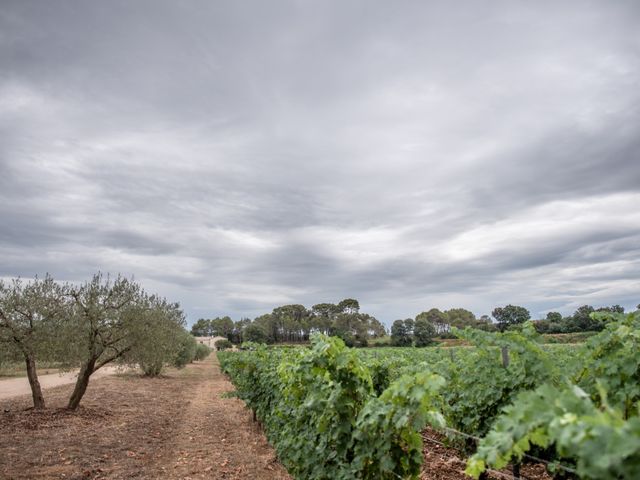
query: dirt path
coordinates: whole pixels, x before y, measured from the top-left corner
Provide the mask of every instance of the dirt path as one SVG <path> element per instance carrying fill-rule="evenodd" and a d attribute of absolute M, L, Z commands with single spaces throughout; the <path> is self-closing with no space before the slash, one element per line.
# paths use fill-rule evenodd
<path fill-rule="evenodd" d="M 287 472 L 278 462 L 274 452 L 258 428 L 251 420 L 252 415 L 241 400 L 233 398 L 223 398 L 223 393 L 233 390 L 233 386 L 220 371 L 216 355 L 211 355 L 208 359 L 194 367 L 189 374 L 196 378 L 202 379 L 190 394 L 190 401 L 179 429 L 175 433 L 174 439 L 159 465 L 158 476 L 171 479 L 210 478 L 241 479 L 289 479 Z"/>
<path fill-rule="evenodd" d="M 0 379 L 0 400 L 3 400 L 23 395 L 32 394 L 27 377 L 18 377 L 16 378 Z M 77 374 L 77 370 L 60 374 L 57 373 L 37 376 L 43 390 L 63 385 L 75 383 Z M 92 375 L 92 380 L 102 377 L 106 375 L 111 375 L 117 373 L 117 368 L 105 366 Z"/>
<path fill-rule="evenodd" d="M 131 373 L 104 377 L 96 381 L 92 380 L 78 412 L 67 412 L 63 408 L 73 385 L 64 385 L 46 390 L 45 397 L 49 408 L 43 412 L 24 410 L 30 406 L 30 394 L 0 402 L 0 479 L 153 479 L 158 478 L 174 480 L 217 479 L 252 479 L 277 480 L 290 478 L 276 459 L 274 451 L 251 419 L 251 414 L 240 400 L 233 398 L 221 398 L 221 393 L 232 390 L 232 386 L 220 372 L 215 354 L 206 360 L 156 379 L 142 378 Z"/>

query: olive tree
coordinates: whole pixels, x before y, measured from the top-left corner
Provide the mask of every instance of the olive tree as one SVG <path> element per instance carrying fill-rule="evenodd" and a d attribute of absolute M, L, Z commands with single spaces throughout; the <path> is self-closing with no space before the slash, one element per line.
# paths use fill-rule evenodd
<path fill-rule="evenodd" d="M 176 356 L 174 357 L 172 365 L 177 368 L 182 368 L 195 359 L 197 350 L 197 346 L 198 344 L 194 336 L 183 329 L 176 337 L 176 340 L 178 344 L 178 348 Z"/>
<path fill-rule="evenodd" d="M 74 348 L 69 352 L 70 360 L 79 364 L 80 368 L 74 389 L 68 403 L 68 409 L 75 410 L 86 391 L 91 375 L 102 367 L 123 357 L 136 345 L 139 329 L 137 324 L 143 316 L 144 308 L 143 295 L 140 287 L 137 283 L 119 276 L 113 280 L 98 273 L 90 281 L 78 286 L 70 287 L 69 294 L 72 301 L 72 319 L 69 323 L 68 333 Z"/>
<path fill-rule="evenodd" d="M 215 342 L 215 349 L 219 351 L 233 348 L 233 345 L 229 340 L 225 339 L 220 339 Z"/>
<path fill-rule="evenodd" d="M 184 333 L 185 318 L 177 303 L 169 303 L 166 299 L 155 296 L 141 296 L 136 320 L 130 326 L 130 343 L 131 347 L 123 356 L 123 362 L 133 366 L 139 366 L 146 376 L 155 376 L 160 375 L 166 365 L 173 363 L 181 348 L 180 335 Z"/>
<path fill-rule="evenodd" d="M 203 360 L 208 357 L 211 352 L 211 349 L 206 345 L 199 343 L 196 346 L 195 357 L 194 355 L 194 360 L 200 361 Z"/>
<path fill-rule="evenodd" d="M 36 369 L 36 359 L 44 357 L 51 357 L 55 348 L 56 339 L 59 339 L 57 324 L 67 318 L 68 310 L 64 294 L 64 288 L 47 275 L 44 279 L 38 279 L 25 283 L 17 279 L 8 284 L 0 281 L 0 342 L 5 360 L 22 358 L 26 365 L 26 371 L 32 394 L 34 408 L 39 409 L 46 407 Z"/>

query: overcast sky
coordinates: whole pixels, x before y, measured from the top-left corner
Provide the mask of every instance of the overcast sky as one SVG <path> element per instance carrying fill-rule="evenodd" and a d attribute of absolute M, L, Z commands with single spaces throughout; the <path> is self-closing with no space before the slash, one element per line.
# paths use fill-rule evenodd
<path fill-rule="evenodd" d="M 581 304 L 640 304 L 640 3 L 636 1 L 373 2 L 369 1 L 58 1 L 2 0 L 0 8 L 0 278 L 50 273 L 59 280 L 82 281 L 98 270 L 135 277 L 148 289 L 181 303 L 191 322 L 202 316 L 254 317 L 281 304 L 335 302 L 348 296 L 359 299 L 363 310 L 387 322 L 431 308 L 466 307 L 479 316 L 510 302 L 528 307 L 535 318 L 555 309 L 568 314 Z"/>

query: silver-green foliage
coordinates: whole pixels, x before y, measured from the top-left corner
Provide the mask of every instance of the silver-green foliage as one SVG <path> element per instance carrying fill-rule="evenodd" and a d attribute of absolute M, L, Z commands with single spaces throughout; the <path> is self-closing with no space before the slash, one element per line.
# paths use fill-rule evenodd
<path fill-rule="evenodd" d="M 227 339 L 220 339 L 216 341 L 214 345 L 215 345 L 216 350 L 220 351 L 223 350 L 231 349 L 233 346 L 232 342 Z"/>
<path fill-rule="evenodd" d="M 196 345 L 196 349 L 195 353 L 194 360 L 199 361 L 203 360 L 208 357 L 212 350 L 207 346 L 200 343 Z"/>
<path fill-rule="evenodd" d="M 61 334 L 60 325 L 68 318 L 65 300 L 65 288 L 55 282 L 48 274 L 43 280 L 38 278 L 28 283 L 16 278 L 9 283 L 0 282 L 0 363 L 11 361 L 22 360 L 25 364 L 35 408 L 45 408 L 45 402 L 38 379 L 36 367 L 37 361 L 50 361 L 56 357 L 56 352 L 62 351 L 62 342 L 67 339 Z"/>
<path fill-rule="evenodd" d="M 192 362 L 195 358 L 198 346 L 197 342 L 191 334 L 183 330 L 176 336 L 175 340 L 177 343 L 177 352 L 172 361 L 172 365 L 177 368 L 183 368 L 188 364 Z"/>
<path fill-rule="evenodd" d="M 36 407 L 44 408 L 44 399 L 37 380 L 36 361 L 54 362 L 64 368 L 80 368 L 78 378 L 68 405 L 72 410 L 77 407 L 87 387 L 90 376 L 98 369 L 112 362 L 121 362 L 139 365 L 149 374 L 157 374 L 167 362 L 175 362 L 188 336 L 193 345 L 186 348 L 190 362 L 195 354 L 195 341 L 184 329 L 184 318 L 178 306 L 156 296 L 147 294 L 138 283 L 120 276 L 112 278 L 97 273 L 91 280 L 79 285 L 55 282 L 51 277 L 25 282 L 18 279 L 8 283 L 0 282 L 0 362 L 21 358 L 25 361 Z"/>
<path fill-rule="evenodd" d="M 185 320 L 182 312 L 177 304 L 168 302 L 166 299 L 151 295 L 139 298 L 140 306 L 136 321 L 131 325 L 132 347 L 124 357 L 124 362 L 134 366 L 138 366 L 146 376 L 156 376 L 162 373 L 166 366 L 174 363 L 179 354 L 183 343 L 180 338 L 188 335 L 184 329 Z"/>

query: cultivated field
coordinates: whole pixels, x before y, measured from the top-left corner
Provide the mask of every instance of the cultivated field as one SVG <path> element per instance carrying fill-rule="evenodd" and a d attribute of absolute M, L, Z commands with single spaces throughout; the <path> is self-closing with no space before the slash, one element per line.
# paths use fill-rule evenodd
<path fill-rule="evenodd" d="M 284 465 L 297 479 L 351 478 L 374 479 L 415 478 L 421 472 L 425 478 L 456 478 L 462 471 L 475 478 L 488 475 L 504 478 L 506 466 L 514 477 L 539 478 L 545 469 L 569 478 L 637 478 L 640 473 L 640 420 L 638 416 L 640 356 L 640 314 L 601 314 L 607 328 L 582 345 L 544 345 L 530 323 L 520 331 L 492 333 L 469 329 L 459 335 L 474 347 L 423 349 L 348 349 L 340 339 L 316 335 L 310 349 L 253 347 L 244 352 L 222 352 L 220 357 L 223 370 L 229 374 L 239 394 L 255 412 Z M 448 464 L 457 464 L 449 477 L 437 476 L 444 454 L 429 454 L 445 445 L 459 452 Z M 421 432 L 427 440 L 423 451 Z"/>

